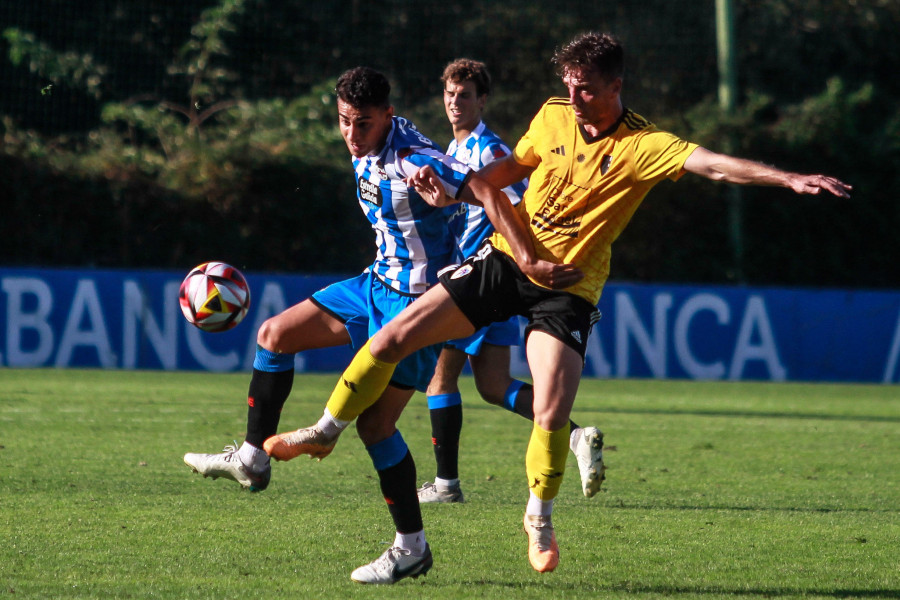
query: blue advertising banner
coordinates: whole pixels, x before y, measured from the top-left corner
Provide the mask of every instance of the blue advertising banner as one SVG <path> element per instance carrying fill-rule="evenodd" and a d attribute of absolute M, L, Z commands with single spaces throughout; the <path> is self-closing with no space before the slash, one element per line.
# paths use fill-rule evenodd
<path fill-rule="evenodd" d="M 609 283 L 598 306 L 603 314 L 589 340 L 585 376 L 727 380 L 807 381 L 900 383 L 900 291 L 812 290 L 710 286 L 688 286 Z M 257 327 L 266 319 L 336 280 L 336 276 L 306 276 L 245 273 L 252 291 L 252 306 L 244 322 L 229 332 L 210 334 L 187 324 L 179 308 L 178 289 L 184 273 L 156 271 L 121 271 L 0 268 L 0 365 L 12 367 L 85 367 L 121 369 L 248 371 L 252 368 Z M 296 371 L 342 371 L 353 351 L 343 347 L 306 352 L 295 359 Z M 528 375 L 522 348 L 513 353 L 513 373 Z"/>

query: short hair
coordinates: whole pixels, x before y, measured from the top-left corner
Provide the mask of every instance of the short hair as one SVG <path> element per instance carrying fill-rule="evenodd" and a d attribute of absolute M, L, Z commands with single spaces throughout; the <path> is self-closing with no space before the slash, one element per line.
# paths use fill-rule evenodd
<path fill-rule="evenodd" d="M 441 80 L 445 86 L 447 82 L 460 83 L 467 81 L 472 81 L 475 85 L 477 96 L 483 96 L 489 94 L 491 89 L 491 79 L 485 63 L 465 58 L 460 58 L 449 63 L 445 68 L 442 75 Z"/>
<path fill-rule="evenodd" d="M 570 70 L 575 68 L 594 70 L 609 81 L 624 76 L 624 51 L 619 41 L 610 34 L 590 32 L 581 34 L 561 48 L 557 48 L 551 62 L 557 66 L 557 73 L 561 78 Z"/>
<path fill-rule="evenodd" d="M 338 98 L 356 108 L 376 107 L 385 108 L 390 107 L 390 96 L 391 86 L 385 75 L 369 67 L 355 67 L 344 72 L 338 79 L 335 89 Z"/>

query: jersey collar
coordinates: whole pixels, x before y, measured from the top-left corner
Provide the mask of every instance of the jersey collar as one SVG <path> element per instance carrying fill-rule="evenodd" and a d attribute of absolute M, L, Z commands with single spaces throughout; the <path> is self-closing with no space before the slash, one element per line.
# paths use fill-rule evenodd
<path fill-rule="evenodd" d="M 579 124 L 578 127 L 585 142 L 589 144 L 594 143 L 610 135 L 621 125 L 629 111 L 628 109 L 623 107 L 622 115 L 608 128 L 595 136 L 591 136 L 586 130 L 583 125 Z"/>

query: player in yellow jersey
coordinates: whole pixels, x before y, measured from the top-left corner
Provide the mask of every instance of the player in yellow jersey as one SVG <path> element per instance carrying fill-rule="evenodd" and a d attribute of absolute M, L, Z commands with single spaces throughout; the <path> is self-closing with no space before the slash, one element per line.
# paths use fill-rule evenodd
<path fill-rule="evenodd" d="M 521 256 L 521 242 L 513 249 L 502 235 L 494 234 L 477 253 L 458 268 L 440 276 L 441 285 L 433 287 L 369 340 L 354 358 L 328 402 L 326 413 L 342 424 L 378 408 L 375 402 L 397 361 L 423 346 L 468 335 L 483 325 L 517 314 L 527 317 L 526 352 L 534 383 L 534 427 L 526 453 L 526 472 L 530 493 L 524 520 L 532 568 L 542 572 L 553 571 L 560 558 L 551 518 L 552 508 L 561 483 L 568 448 L 569 418 L 581 375 L 587 338 L 599 315 L 595 307 L 608 275 L 611 247 L 648 191 L 663 178 L 678 180 L 686 171 L 714 180 L 738 184 L 782 186 L 801 194 L 829 193 L 847 199 L 852 187 L 832 177 L 787 172 L 762 164 L 715 153 L 660 130 L 622 105 L 623 53 L 621 45 L 610 34 L 581 34 L 552 57 L 569 95 L 545 102 L 511 155 L 488 165 L 479 173 L 499 189 L 528 176 L 529 188 L 517 209 L 527 224 L 537 258 L 558 263 L 549 288 L 536 283 L 526 275 L 534 256 Z M 320 424 L 303 430 L 309 442 L 302 451 L 315 454 L 318 444 L 333 444 L 335 437 L 322 434 Z M 435 181 L 422 171 L 412 182 L 433 199 L 440 198 Z M 295 433 L 270 438 L 274 450 L 281 446 L 278 441 Z M 269 454 L 278 460 L 280 450 Z M 394 423 L 382 422 L 389 430 Z"/>

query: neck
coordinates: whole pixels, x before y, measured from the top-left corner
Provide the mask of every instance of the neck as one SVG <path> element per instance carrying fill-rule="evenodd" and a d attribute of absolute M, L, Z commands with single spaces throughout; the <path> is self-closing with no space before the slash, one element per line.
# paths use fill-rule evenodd
<path fill-rule="evenodd" d="M 621 101 L 618 101 L 613 108 L 596 121 L 592 123 L 584 122 L 583 126 L 586 132 L 593 137 L 595 137 L 611 128 L 621 117 L 624 111 Z"/>
<path fill-rule="evenodd" d="M 463 125 L 452 125 L 453 133 L 455 141 L 459 143 L 466 139 L 477 127 L 480 122 L 480 120 L 474 123 L 470 123 Z"/>

